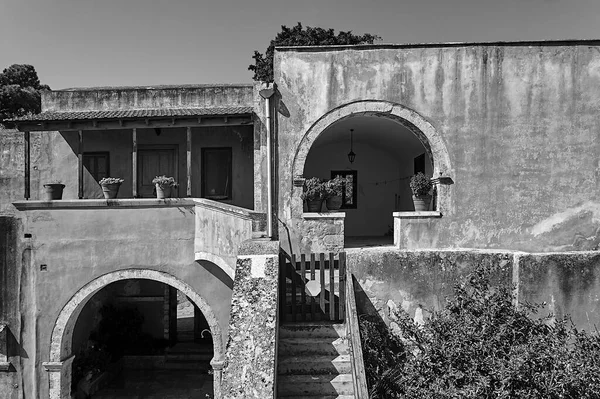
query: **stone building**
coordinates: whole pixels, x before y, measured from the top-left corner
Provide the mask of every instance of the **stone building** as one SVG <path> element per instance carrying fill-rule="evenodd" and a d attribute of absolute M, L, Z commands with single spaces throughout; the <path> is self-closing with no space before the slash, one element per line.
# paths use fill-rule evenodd
<path fill-rule="evenodd" d="M 273 397 L 288 376 L 282 375 L 280 326 L 286 302 L 280 273 L 286 258 L 343 253 L 354 279 L 349 300 L 340 292 L 339 302 L 354 301 L 346 307 L 348 326 L 355 312 L 374 312 L 393 325 L 393 310 L 400 307 L 416 318 L 439 306 L 457 278 L 481 264 L 491 266 L 498 283 L 515 284 L 518 301 L 545 301 L 557 315 L 570 314 L 577 325 L 585 329 L 600 321 L 598 291 L 600 283 L 600 119 L 600 41 L 481 43 L 278 48 L 275 55 L 275 85 L 207 85 L 70 89 L 43 93 L 42 113 L 14 121 L 18 130 L 2 131 L 0 161 L 0 252 L 1 270 L 0 391 L 5 398 L 69 398 L 74 385 L 72 364 L 87 348 L 102 320 L 97 313 L 106 305 L 134 304 L 143 318 L 143 335 L 169 344 L 164 352 L 132 356 L 134 367 L 179 369 L 177 348 L 195 348 L 198 364 L 208 355 L 213 373 L 210 381 L 201 366 L 187 379 L 202 379 L 218 398 Z M 328 178 L 341 174 L 349 179 L 342 211 L 308 212 L 300 196 L 306 177 Z M 427 211 L 415 212 L 408 181 L 419 170 L 434 181 L 434 199 Z M 180 183 L 170 198 L 156 199 L 151 179 L 158 175 L 172 176 Z M 116 199 L 105 200 L 97 180 L 108 176 L 125 178 Z M 57 180 L 65 185 L 63 200 L 46 201 L 43 185 Z M 189 299 L 191 324 L 184 333 L 176 307 Z M 353 395 L 361 398 L 356 373 L 352 376 Z"/>

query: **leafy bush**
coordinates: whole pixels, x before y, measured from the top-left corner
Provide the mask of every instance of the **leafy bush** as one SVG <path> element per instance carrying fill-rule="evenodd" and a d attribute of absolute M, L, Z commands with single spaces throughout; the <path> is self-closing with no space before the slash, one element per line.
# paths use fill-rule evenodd
<path fill-rule="evenodd" d="M 97 347 L 93 347 L 82 351 L 76 355 L 72 365 L 72 389 L 76 389 L 78 383 L 88 372 L 92 372 L 94 377 L 102 372 L 106 370 L 111 360 L 111 356 L 107 351 L 102 348 Z"/>
<path fill-rule="evenodd" d="M 410 187 L 412 191 L 415 196 L 423 196 L 428 195 L 431 190 L 433 185 L 429 177 L 420 172 L 415 175 L 411 177 L 410 183 Z"/>
<path fill-rule="evenodd" d="M 106 178 L 102 178 L 99 182 L 100 186 L 101 185 L 120 184 L 124 182 L 124 180 L 123 178 L 119 178 L 105 177 Z"/>
<path fill-rule="evenodd" d="M 325 189 L 325 185 L 322 180 L 316 177 L 311 177 L 313 178 L 306 179 L 304 183 L 303 192 L 301 196 L 303 200 L 311 201 L 324 199 L 326 194 Z"/>
<path fill-rule="evenodd" d="M 342 197 L 344 187 L 346 182 L 346 179 L 339 175 L 334 178 L 325 182 L 324 184 L 325 196 L 327 198 L 338 196 Z"/>
<path fill-rule="evenodd" d="M 397 321 L 403 334 L 403 341 L 408 348 L 404 353 L 406 360 L 387 370 L 371 390 L 371 398 L 557 398 L 600 398 L 600 338 L 597 331 L 590 334 L 576 329 L 567 318 L 556 320 L 550 315 L 542 317 L 536 315 L 541 305 L 522 304 L 517 309 L 514 305 L 510 287 L 491 287 L 488 271 L 482 269 L 473 273 L 454 287 L 454 296 L 447 301 L 443 310 L 436 312 L 421 326 L 417 326 L 407 314 L 400 310 Z"/>

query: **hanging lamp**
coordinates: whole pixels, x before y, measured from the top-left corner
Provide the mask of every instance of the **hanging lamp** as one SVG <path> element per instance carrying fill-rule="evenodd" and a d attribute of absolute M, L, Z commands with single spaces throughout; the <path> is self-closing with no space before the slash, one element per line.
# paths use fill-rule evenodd
<path fill-rule="evenodd" d="M 350 152 L 347 154 L 349 162 L 352 164 L 354 162 L 356 155 L 353 151 L 353 130 L 355 129 L 350 129 L 351 137 L 351 145 Z"/>

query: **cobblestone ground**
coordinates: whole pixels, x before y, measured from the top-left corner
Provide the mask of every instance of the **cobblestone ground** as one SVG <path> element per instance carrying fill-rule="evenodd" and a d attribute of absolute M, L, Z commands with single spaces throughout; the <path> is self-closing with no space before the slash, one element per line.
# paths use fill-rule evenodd
<path fill-rule="evenodd" d="M 92 395 L 92 399 L 190 399 L 204 399 L 213 397 L 213 376 L 185 370 L 124 370 L 121 374 L 105 388 Z"/>

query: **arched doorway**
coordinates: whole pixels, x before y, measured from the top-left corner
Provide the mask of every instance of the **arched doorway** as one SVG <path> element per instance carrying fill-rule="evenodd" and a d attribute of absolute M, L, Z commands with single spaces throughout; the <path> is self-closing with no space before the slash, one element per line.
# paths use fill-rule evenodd
<path fill-rule="evenodd" d="M 72 364 L 74 359 L 73 346 L 73 336 L 78 318 L 85 306 L 92 297 L 110 284 L 124 280 L 137 281 L 150 280 L 168 285 L 188 298 L 200 310 L 213 337 L 212 342 L 213 357 L 210 363 L 213 369 L 214 398 L 220 398 L 221 373 L 224 354 L 221 336 L 221 330 L 215 315 L 205 300 L 187 284 L 167 273 L 144 269 L 128 269 L 110 273 L 97 278 L 79 290 L 63 308 L 58 317 L 53 330 L 50 348 L 50 362 L 43 364 L 49 372 L 50 392 L 50 398 L 70 398 L 72 379 Z"/>
<path fill-rule="evenodd" d="M 357 209 L 346 209 L 345 236 L 387 236 L 390 243 L 394 225 L 391 213 L 397 211 L 412 211 L 412 196 L 408 184 L 410 178 L 416 171 L 418 162 L 424 173 L 432 178 L 449 177 L 453 174 L 447 149 L 441 136 L 430 122 L 414 111 L 401 105 L 385 101 L 357 101 L 334 109 L 323 116 L 313 124 L 303 137 L 298 145 L 292 168 L 292 176 L 296 182 L 300 178 L 313 177 L 330 178 L 335 170 L 355 171 L 357 176 Z M 291 194 L 291 215 L 299 219 L 304 211 L 301 197 L 302 187 L 294 183 Z M 450 208 L 450 191 L 438 185 L 434 210 L 439 212 Z M 354 129 L 354 151 L 357 155 L 353 164 L 349 162 L 347 155 L 350 150 L 350 129 Z"/>

